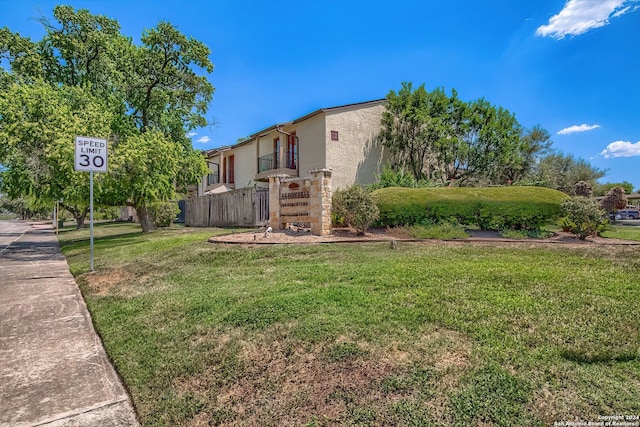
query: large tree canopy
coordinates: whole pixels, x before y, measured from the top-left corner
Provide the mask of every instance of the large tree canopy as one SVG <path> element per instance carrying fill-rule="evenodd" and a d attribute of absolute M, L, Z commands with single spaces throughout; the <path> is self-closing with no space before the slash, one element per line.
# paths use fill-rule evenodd
<path fill-rule="evenodd" d="M 112 116 L 99 100 L 87 91 L 79 87 L 62 86 L 54 87 L 42 81 L 27 85 L 12 83 L 4 91 L 0 91 L 0 110 L 2 114 L 2 126 L 0 126 L 1 156 L 5 168 L 0 174 L 0 182 L 3 192 L 14 198 L 26 197 L 37 206 L 43 206 L 55 200 L 62 200 L 62 206 L 72 214 L 79 227 L 83 225 L 85 217 L 89 210 L 89 182 L 87 174 L 74 172 L 74 145 L 73 140 L 75 135 L 102 135 L 111 133 Z"/>
<path fill-rule="evenodd" d="M 146 207 L 150 204 L 175 198 L 176 187 L 194 183 L 207 172 L 204 160 L 192 146 L 186 135 L 189 130 L 206 124 L 205 115 L 214 90 L 205 75 L 213 70 L 206 45 L 182 34 L 168 22 L 161 22 L 154 28 L 144 31 L 140 45 L 134 45 L 131 39 L 122 35 L 118 21 L 67 6 L 57 6 L 53 13 L 54 20 L 41 19 L 47 32 L 41 41 L 34 42 L 6 28 L 0 29 L 0 58 L 8 63 L 10 70 L 0 69 L 0 102 L 5 102 L 0 114 L 0 163 L 5 166 L 1 182 L 7 193 L 16 196 L 29 195 L 45 204 L 64 197 L 67 209 L 80 218 L 87 202 L 77 181 L 87 181 L 87 173 L 73 172 L 73 135 L 109 138 L 111 155 L 109 177 L 100 178 L 105 201 L 121 204 L 127 203 L 136 206 L 144 232 L 154 228 Z M 148 153 L 149 141 L 161 143 L 165 167 L 157 164 L 153 181 L 142 174 L 123 175 L 122 170 L 133 170 L 140 165 L 139 153 Z"/>
<path fill-rule="evenodd" d="M 503 108 L 494 106 L 484 99 L 468 102 L 461 101 L 454 89 L 449 96 L 440 88 L 428 93 L 423 85 L 414 90 L 411 83 L 404 83 L 398 92 L 391 90 L 387 96 L 387 109 L 383 115 L 380 140 L 390 150 L 395 168 L 399 170 L 409 170 L 417 181 L 424 179 L 443 183 L 455 181 L 458 185 L 479 184 L 502 184 L 519 180 L 532 168 L 536 160 L 550 145 L 548 133 L 538 126 L 528 131 L 523 129 L 513 114 Z"/>
<path fill-rule="evenodd" d="M 601 178 L 605 175 L 606 171 L 594 167 L 586 161 L 582 159 L 577 159 L 570 155 L 566 155 L 560 152 L 554 152 L 541 158 L 527 178 L 538 185 L 556 189 L 570 195 L 575 195 L 575 185 L 579 182 L 586 182 L 593 188 L 596 184 L 597 180 Z"/>

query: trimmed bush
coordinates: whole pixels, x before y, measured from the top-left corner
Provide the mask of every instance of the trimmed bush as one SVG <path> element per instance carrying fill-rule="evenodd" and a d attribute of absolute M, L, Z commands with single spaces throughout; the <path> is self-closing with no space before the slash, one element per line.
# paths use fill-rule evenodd
<path fill-rule="evenodd" d="M 149 213 L 152 219 L 157 227 L 169 227 L 180 211 L 178 204 L 174 201 L 168 201 L 166 202 L 160 202 L 152 204 L 148 206 Z"/>
<path fill-rule="evenodd" d="M 378 217 L 378 208 L 373 200 L 371 193 L 364 188 L 358 185 L 353 185 L 346 189 L 336 191 L 333 195 L 333 206 L 332 208 L 335 218 L 340 218 L 346 224 L 356 229 L 359 234 L 363 235 L 369 227 Z M 335 223 L 338 220 L 334 219 Z"/>
<path fill-rule="evenodd" d="M 562 203 L 562 212 L 563 216 L 560 222 L 563 229 L 576 235 L 579 239 L 583 240 L 590 236 L 598 234 L 604 228 L 607 223 L 607 213 L 599 207 L 597 202 L 593 199 L 577 196 L 567 200 Z"/>
<path fill-rule="evenodd" d="M 618 186 L 613 188 L 606 194 L 604 198 L 601 202 L 601 208 L 608 213 L 614 213 L 618 209 L 624 209 L 628 201 L 623 188 Z"/>
<path fill-rule="evenodd" d="M 380 211 L 378 225 L 389 226 L 413 225 L 425 222 L 440 222 L 453 220 L 465 225 L 475 225 L 484 230 L 502 230 L 506 228 L 520 230 L 535 230 L 546 224 L 555 220 L 560 216 L 561 203 L 569 197 L 565 194 L 556 190 L 539 187 L 448 188 L 385 188 L 374 191 L 373 196 Z"/>

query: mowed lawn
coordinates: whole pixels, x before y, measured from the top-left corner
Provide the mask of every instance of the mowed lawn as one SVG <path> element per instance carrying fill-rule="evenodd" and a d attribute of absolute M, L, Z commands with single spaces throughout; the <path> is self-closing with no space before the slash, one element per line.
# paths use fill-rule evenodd
<path fill-rule="evenodd" d="M 548 425 L 558 421 L 598 421 L 600 416 L 640 416 L 640 246 L 557 245 L 451 242 L 399 243 L 395 251 L 386 243 L 246 247 L 206 243 L 207 237 L 228 230 L 175 228 L 144 235 L 133 224 L 108 224 L 96 226 L 95 272 L 88 274 L 88 230 L 61 232 L 61 243 L 110 357 L 130 392 L 143 425 L 400 425 Z"/>

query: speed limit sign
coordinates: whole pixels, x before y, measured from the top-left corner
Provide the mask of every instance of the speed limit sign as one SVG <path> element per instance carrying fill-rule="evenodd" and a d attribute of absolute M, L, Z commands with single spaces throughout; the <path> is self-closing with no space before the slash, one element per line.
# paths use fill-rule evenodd
<path fill-rule="evenodd" d="M 108 154 L 108 147 L 106 139 L 88 137 L 80 136 L 76 136 L 75 141 L 75 171 L 107 172 Z"/>

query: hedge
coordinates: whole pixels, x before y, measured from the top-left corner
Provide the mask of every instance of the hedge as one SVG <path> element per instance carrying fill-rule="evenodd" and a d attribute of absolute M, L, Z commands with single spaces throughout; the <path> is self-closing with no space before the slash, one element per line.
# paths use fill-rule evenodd
<path fill-rule="evenodd" d="M 380 211 L 378 226 L 392 226 L 411 225 L 427 222 L 457 221 L 462 224 L 475 225 L 484 230 L 492 230 L 515 229 L 534 230 L 558 218 L 561 211 L 561 203 L 569 197 L 560 191 L 539 187 L 501 187 L 479 188 L 408 188 L 390 187 L 374 191 L 373 196 Z"/>

